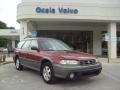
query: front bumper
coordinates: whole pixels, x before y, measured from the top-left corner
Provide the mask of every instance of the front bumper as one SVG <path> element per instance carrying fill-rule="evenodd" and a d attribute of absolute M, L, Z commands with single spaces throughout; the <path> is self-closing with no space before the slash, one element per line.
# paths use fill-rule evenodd
<path fill-rule="evenodd" d="M 99 75 L 102 69 L 102 67 L 101 63 L 97 62 L 99 63 L 97 63 L 94 65 L 82 66 L 78 65 L 80 66 L 77 66 L 73 65 L 75 66 L 71 65 L 63 65 L 57 64 L 53 65 L 54 67 L 55 76 L 57 77 L 64 78 L 70 78 L 70 74 L 73 73 L 74 73 L 74 80 L 76 78 L 87 77 Z"/>

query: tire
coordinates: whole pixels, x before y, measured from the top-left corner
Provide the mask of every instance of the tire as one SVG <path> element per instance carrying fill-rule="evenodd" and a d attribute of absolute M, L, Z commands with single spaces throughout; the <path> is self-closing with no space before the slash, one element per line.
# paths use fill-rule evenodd
<path fill-rule="evenodd" d="M 51 63 L 47 62 L 44 64 L 43 63 L 42 70 L 42 77 L 44 81 L 45 82 L 49 84 L 52 84 L 56 82 L 56 77 L 55 76 L 53 67 Z"/>
<path fill-rule="evenodd" d="M 23 66 L 21 64 L 19 58 L 16 58 L 15 64 L 16 68 L 16 69 L 20 71 L 21 70 L 23 70 Z"/>

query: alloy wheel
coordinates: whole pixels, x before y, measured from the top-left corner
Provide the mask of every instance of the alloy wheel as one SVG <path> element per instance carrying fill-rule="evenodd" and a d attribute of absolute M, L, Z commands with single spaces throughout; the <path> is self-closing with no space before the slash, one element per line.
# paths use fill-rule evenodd
<path fill-rule="evenodd" d="M 51 68 L 50 70 L 49 66 L 45 66 L 43 69 L 43 76 L 46 81 L 49 81 L 51 78 Z"/>
<path fill-rule="evenodd" d="M 18 59 L 16 61 L 16 68 L 18 69 L 20 65 L 20 63 Z"/>

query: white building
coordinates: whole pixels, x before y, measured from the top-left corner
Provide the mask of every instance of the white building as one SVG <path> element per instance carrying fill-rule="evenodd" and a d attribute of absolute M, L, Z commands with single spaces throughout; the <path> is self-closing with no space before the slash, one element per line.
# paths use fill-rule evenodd
<path fill-rule="evenodd" d="M 16 44 L 18 43 L 16 42 L 20 40 L 19 39 L 20 35 L 19 30 L 11 29 L 0 29 L 0 37 L 6 38 L 12 41 L 10 42 L 12 43 L 7 43 L 12 45 L 9 45 L 12 47 L 10 48 L 15 48 Z"/>
<path fill-rule="evenodd" d="M 107 45 L 108 47 L 109 55 L 108 55 L 110 59 L 115 59 L 120 53 L 119 47 L 120 45 L 120 38 L 119 40 L 120 34 L 120 0 L 22 0 L 17 9 L 17 20 L 20 24 L 20 39 L 23 39 L 28 36 L 29 32 L 36 31 L 38 37 L 44 36 L 57 38 L 62 40 L 69 44 L 70 45 L 75 47 L 76 48 L 89 53 L 93 53 L 94 55 L 103 56 L 106 54 L 107 50 Z"/>

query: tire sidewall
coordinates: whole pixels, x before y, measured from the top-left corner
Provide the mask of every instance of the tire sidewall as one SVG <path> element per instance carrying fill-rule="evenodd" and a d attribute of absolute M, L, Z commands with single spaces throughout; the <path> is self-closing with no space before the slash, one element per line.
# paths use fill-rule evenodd
<path fill-rule="evenodd" d="M 23 68 L 23 67 L 20 62 L 19 58 L 16 58 L 15 66 L 17 70 L 22 70 Z M 19 67 L 16 66 L 17 61 L 19 61 Z"/>
<path fill-rule="evenodd" d="M 53 67 L 51 63 L 47 62 L 48 63 L 43 64 L 42 71 L 42 77 L 45 82 L 51 84 L 55 82 L 55 78 L 54 71 Z M 45 79 L 43 73 L 44 67 L 45 67 L 48 66 L 49 67 L 51 72 L 51 76 L 49 80 L 47 82 Z"/>

